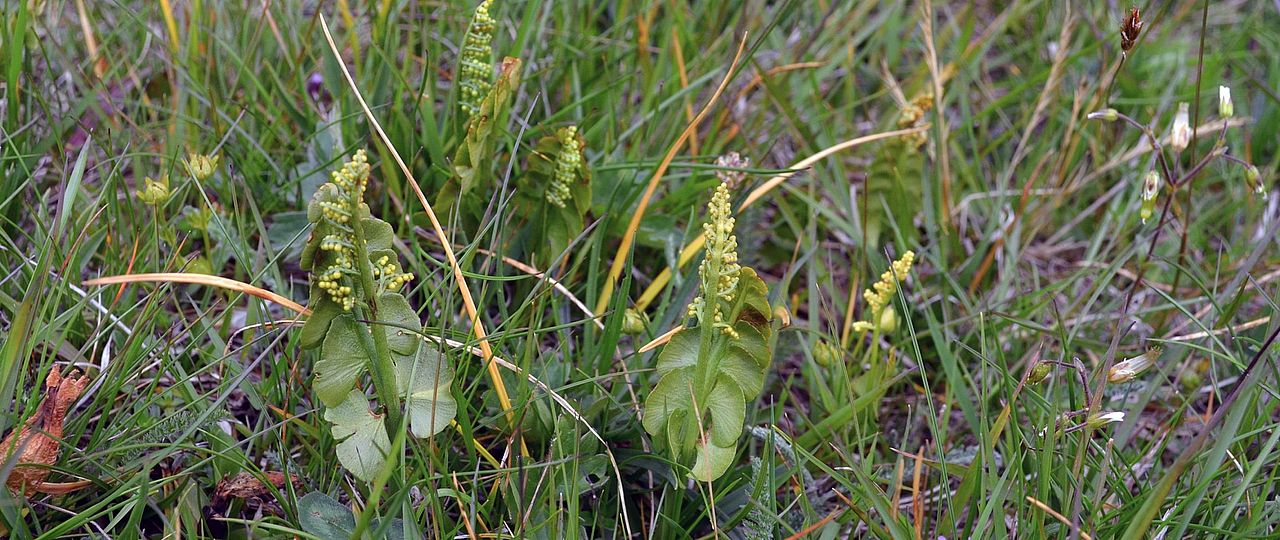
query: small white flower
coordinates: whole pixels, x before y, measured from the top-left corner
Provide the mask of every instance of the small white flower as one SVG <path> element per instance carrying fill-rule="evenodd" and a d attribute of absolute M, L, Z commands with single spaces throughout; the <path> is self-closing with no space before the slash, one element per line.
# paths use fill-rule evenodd
<path fill-rule="evenodd" d="M 1153 169 L 1145 175 L 1142 190 L 1142 199 L 1140 207 L 1140 218 L 1144 224 L 1153 215 L 1155 206 L 1155 199 L 1159 193 L 1161 187 L 1162 181 L 1160 174 Z"/>
<path fill-rule="evenodd" d="M 1189 124 L 1189 105 L 1185 102 L 1179 104 L 1179 109 L 1175 116 L 1171 129 L 1169 145 L 1176 152 L 1181 152 L 1189 145 L 1192 134 L 1192 130 Z"/>
<path fill-rule="evenodd" d="M 1152 170 L 1145 174 L 1142 195 L 1144 201 L 1154 199 L 1158 193 L 1162 183 L 1160 175 L 1157 171 Z"/>
<path fill-rule="evenodd" d="M 1091 429 L 1097 429 L 1111 423 L 1123 422 L 1126 413 L 1119 411 L 1112 411 L 1104 413 L 1097 413 L 1090 415 L 1086 422 Z"/>
<path fill-rule="evenodd" d="M 1135 357 L 1126 359 L 1113 365 L 1108 375 L 1109 382 L 1116 383 L 1129 381 L 1153 365 L 1159 357 L 1161 353 L 1161 348 L 1152 348 L 1145 353 Z"/>
<path fill-rule="evenodd" d="M 1233 117 L 1234 111 L 1230 88 L 1226 86 L 1219 86 L 1219 116 L 1226 118 Z"/>

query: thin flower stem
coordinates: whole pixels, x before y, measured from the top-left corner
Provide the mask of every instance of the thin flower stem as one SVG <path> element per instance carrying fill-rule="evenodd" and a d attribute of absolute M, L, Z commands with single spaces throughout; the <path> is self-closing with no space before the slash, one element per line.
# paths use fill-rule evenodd
<path fill-rule="evenodd" d="M 1138 122 L 1134 119 L 1122 113 L 1117 112 L 1117 118 L 1140 130 L 1149 140 L 1166 181 L 1171 183 L 1174 182 L 1175 178 L 1163 152 L 1163 147 L 1160 143 L 1159 139 L 1149 127 Z"/>
<path fill-rule="evenodd" d="M 1217 155 L 1224 150 L 1226 127 L 1224 123 L 1213 149 L 1190 170 L 1182 174 L 1178 180 L 1170 185 L 1173 192 L 1172 197 L 1176 197 L 1179 185 L 1184 182 L 1188 182 L 1206 165 Z M 1178 267 L 1171 285 L 1174 291 L 1178 289 L 1182 275 L 1181 269 L 1184 265 L 1188 243 L 1189 227 L 1184 226 L 1182 230 L 1179 248 Z M 1190 222 L 1191 207 L 1189 203 L 1186 210 L 1186 215 L 1182 217 L 1185 224 Z M 1191 155 L 1194 159 L 1195 135 L 1198 130 L 1192 129 Z M 1198 123 L 1199 110 L 1197 98 L 1196 117 Z M 1167 317 L 1163 317 L 1160 323 L 1161 327 L 1167 321 Z M 1199 92 L 1197 86 L 1197 97 Z"/>

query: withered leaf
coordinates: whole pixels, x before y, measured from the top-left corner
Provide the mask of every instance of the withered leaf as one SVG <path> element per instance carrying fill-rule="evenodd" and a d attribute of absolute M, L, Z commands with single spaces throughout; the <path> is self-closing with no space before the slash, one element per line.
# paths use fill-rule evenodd
<path fill-rule="evenodd" d="M 53 465 L 57 463 L 65 418 L 69 408 L 82 393 L 88 381 L 77 372 L 73 372 L 64 379 L 61 375 L 59 369 L 55 364 L 46 379 L 45 394 L 35 413 L 20 428 L 11 432 L 0 445 L 0 454 L 6 462 L 17 453 L 17 462 L 6 482 L 7 488 L 16 493 L 43 492 L 42 486 Z"/>
<path fill-rule="evenodd" d="M 274 513 L 278 513 L 279 507 L 274 501 L 273 493 L 285 489 L 286 480 L 290 482 L 298 489 L 303 485 L 296 475 L 289 475 L 276 471 L 270 471 L 263 474 L 270 486 L 250 472 L 242 472 L 219 481 L 209 503 L 204 510 L 207 517 L 224 517 L 233 499 L 241 499 L 251 502 L 250 506 Z"/>

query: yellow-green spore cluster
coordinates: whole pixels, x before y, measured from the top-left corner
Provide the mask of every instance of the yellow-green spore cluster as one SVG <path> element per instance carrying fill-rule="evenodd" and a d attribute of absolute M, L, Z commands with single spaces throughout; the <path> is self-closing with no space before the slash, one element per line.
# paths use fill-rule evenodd
<path fill-rule="evenodd" d="M 706 242 L 706 256 L 699 268 L 701 283 L 701 293 L 689 306 L 689 315 L 699 317 L 699 325 L 711 324 L 733 338 L 738 333 L 724 319 L 724 306 L 733 302 L 741 268 L 738 263 L 737 242 L 734 228 L 736 223 L 730 203 L 730 185 L 723 181 L 716 189 L 708 206 L 708 217 L 704 227 Z"/>
<path fill-rule="evenodd" d="M 492 41 L 497 22 L 489 15 L 491 0 L 484 0 L 476 9 L 465 37 L 460 55 L 458 81 L 460 90 L 459 101 L 461 109 L 467 117 L 479 110 L 480 104 L 491 88 L 491 79 L 493 75 L 492 56 Z"/>
<path fill-rule="evenodd" d="M 354 268 L 355 248 L 355 236 L 349 223 L 363 200 L 363 193 L 367 187 L 370 168 L 365 151 L 361 149 L 337 171 L 331 172 L 331 184 L 337 195 L 319 203 L 324 219 L 328 222 L 330 233 L 324 236 L 320 243 L 320 250 L 332 253 L 327 266 L 315 273 L 316 286 L 325 291 L 332 301 L 342 306 L 348 312 L 354 307 L 353 287 L 352 280 L 358 271 Z"/>
<path fill-rule="evenodd" d="M 560 208 L 564 208 L 572 196 L 570 191 L 582 159 L 580 142 L 577 137 L 577 126 L 569 126 L 559 131 L 558 136 L 561 145 L 561 149 L 557 156 L 554 175 L 551 184 L 547 189 L 545 197 L 548 202 Z"/>
<path fill-rule="evenodd" d="M 864 320 L 855 322 L 851 328 L 856 331 L 863 332 L 878 329 L 882 332 L 890 332 L 897 328 L 897 317 L 891 305 L 892 297 L 897 290 L 898 284 L 906 280 L 914 261 L 915 255 L 913 251 L 908 250 L 897 260 L 892 263 L 890 269 L 884 272 L 872 288 L 864 291 L 863 297 L 866 305 L 863 312 Z"/>

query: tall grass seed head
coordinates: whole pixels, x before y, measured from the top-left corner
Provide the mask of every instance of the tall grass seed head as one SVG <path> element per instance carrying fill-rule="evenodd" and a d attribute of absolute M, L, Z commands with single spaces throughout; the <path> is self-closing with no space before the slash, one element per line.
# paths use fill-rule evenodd
<path fill-rule="evenodd" d="M 1234 114 L 1234 108 L 1230 88 L 1226 86 L 1218 86 L 1219 108 L 1219 116 L 1223 118 L 1231 118 Z"/>
<path fill-rule="evenodd" d="M 1192 129 L 1190 125 L 1189 114 L 1189 104 L 1184 102 L 1179 104 L 1178 110 L 1175 115 L 1170 134 L 1169 145 L 1176 153 L 1182 152 L 1190 143 L 1192 135 Z"/>
<path fill-rule="evenodd" d="M 493 72 L 492 57 L 492 41 L 497 22 L 491 17 L 489 10 L 493 0 L 484 0 L 476 9 L 464 39 L 459 59 L 458 82 L 460 89 L 460 106 L 467 117 L 478 111 L 481 102 L 488 93 L 492 83 Z"/>
<path fill-rule="evenodd" d="M 924 93 L 917 96 L 908 103 L 902 107 L 897 122 L 898 129 L 904 129 L 917 126 L 924 118 L 925 114 L 933 107 L 934 98 L 932 93 Z M 921 131 L 905 136 L 905 140 L 912 149 L 918 148 L 927 142 L 927 132 Z"/>
<path fill-rule="evenodd" d="M 216 154 L 209 155 L 190 153 L 186 161 L 186 167 L 193 178 L 198 181 L 203 182 L 209 179 L 215 173 L 220 157 Z"/>
<path fill-rule="evenodd" d="M 1122 52 L 1127 53 L 1133 49 L 1136 44 L 1141 32 L 1143 25 L 1139 8 L 1135 6 L 1131 7 L 1126 17 L 1122 20 L 1120 31 Z"/>

